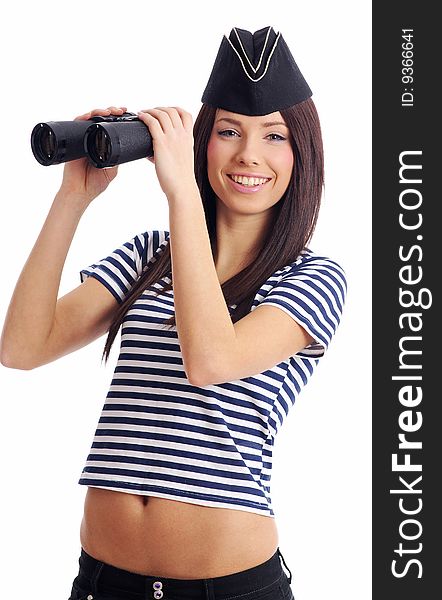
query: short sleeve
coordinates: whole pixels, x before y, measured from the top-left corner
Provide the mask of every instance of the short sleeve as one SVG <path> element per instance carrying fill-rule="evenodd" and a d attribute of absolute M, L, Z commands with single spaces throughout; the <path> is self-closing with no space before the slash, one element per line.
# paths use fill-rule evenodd
<path fill-rule="evenodd" d="M 80 278 L 83 283 L 87 277 L 93 277 L 102 283 L 113 295 L 120 304 L 133 284 L 141 275 L 144 269 L 160 247 L 164 246 L 169 237 L 169 231 L 146 231 L 136 236 L 115 250 L 108 256 L 80 271 Z"/>
<path fill-rule="evenodd" d="M 319 256 L 308 259 L 292 269 L 274 286 L 261 303 L 271 305 L 279 308 L 285 312 L 297 322 L 316 340 L 295 355 L 315 359 L 324 355 L 340 322 L 347 291 L 347 283 L 345 273 L 341 266 L 328 258 Z"/>

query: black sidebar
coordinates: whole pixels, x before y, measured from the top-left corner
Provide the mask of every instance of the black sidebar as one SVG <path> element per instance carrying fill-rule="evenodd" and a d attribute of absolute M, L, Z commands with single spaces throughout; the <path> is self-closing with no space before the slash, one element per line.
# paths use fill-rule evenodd
<path fill-rule="evenodd" d="M 373 599 L 378 600 L 431 600 L 442 597 L 441 502 L 442 464 L 442 395 L 437 374 L 442 372 L 441 277 L 442 220 L 440 216 L 442 197 L 440 188 L 442 147 L 441 98 L 442 22 L 436 16 L 437 3 L 374 0 L 373 7 Z"/>

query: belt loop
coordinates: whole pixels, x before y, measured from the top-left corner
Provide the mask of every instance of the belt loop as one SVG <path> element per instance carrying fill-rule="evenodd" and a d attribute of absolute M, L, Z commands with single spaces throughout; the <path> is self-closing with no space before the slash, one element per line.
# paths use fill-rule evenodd
<path fill-rule="evenodd" d="M 284 558 L 278 546 L 277 550 L 278 554 L 282 560 L 282 561 L 284 565 L 288 571 L 290 575 L 289 578 L 289 584 L 291 583 L 292 579 L 292 574 L 289 568 L 286 563 Z"/>
<path fill-rule="evenodd" d="M 91 578 L 91 585 L 93 594 L 97 594 L 98 592 L 97 586 L 98 584 L 98 580 L 102 570 L 104 563 L 98 560 Z"/>
<path fill-rule="evenodd" d="M 206 596 L 206 600 L 216 600 L 214 591 L 213 580 L 211 579 L 204 579 L 205 592 Z"/>

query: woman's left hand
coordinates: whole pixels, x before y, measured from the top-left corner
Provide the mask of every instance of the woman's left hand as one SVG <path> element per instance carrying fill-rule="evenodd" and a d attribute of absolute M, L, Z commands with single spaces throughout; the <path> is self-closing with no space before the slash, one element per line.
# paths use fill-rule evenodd
<path fill-rule="evenodd" d="M 144 122 L 148 128 L 152 137 L 154 150 L 154 158 L 149 160 L 154 163 L 157 175 L 161 188 L 169 200 L 183 193 L 183 189 L 189 186 L 196 186 L 194 171 L 193 136 L 193 120 L 191 114 L 178 107 L 158 107 L 151 109 L 143 110 L 138 113 L 138 118 Z"/>

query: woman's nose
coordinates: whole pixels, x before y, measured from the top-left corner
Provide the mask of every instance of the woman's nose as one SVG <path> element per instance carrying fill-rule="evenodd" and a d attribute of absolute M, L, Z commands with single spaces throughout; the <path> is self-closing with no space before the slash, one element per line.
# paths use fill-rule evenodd
<path fill-rule="evenodd" d="M 240 146 L 236 155 L 236 159 L 239 164 L 250 165 L 256 165 L 260 164 L 260 160 L 255 146 L 251 142 L 244 141 Z"/>

